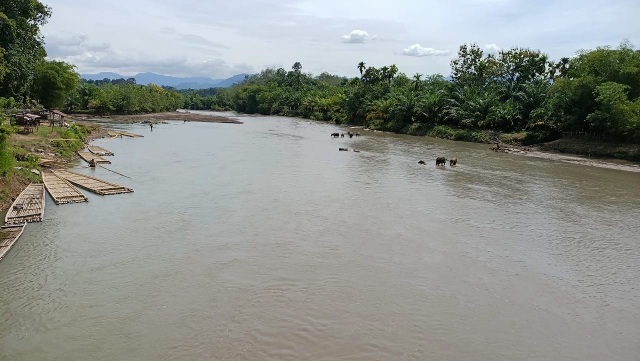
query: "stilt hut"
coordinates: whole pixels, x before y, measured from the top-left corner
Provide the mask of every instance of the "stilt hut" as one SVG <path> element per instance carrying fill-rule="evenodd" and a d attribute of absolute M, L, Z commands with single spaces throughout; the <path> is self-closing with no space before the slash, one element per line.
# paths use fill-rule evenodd
<path fill-rule="evenodd" d="M 49 113 L 49 123 L 52 128 L 57 123 L 59 124 L 59 126 L 63 126 L 65 123 L 64 119 L 67 115 L 55 109 L 51 109 Z"/>

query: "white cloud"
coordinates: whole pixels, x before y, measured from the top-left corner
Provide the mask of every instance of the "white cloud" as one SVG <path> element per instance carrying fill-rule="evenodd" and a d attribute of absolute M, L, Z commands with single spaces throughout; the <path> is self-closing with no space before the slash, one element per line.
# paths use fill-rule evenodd
<path fill-rule="evenodd" d="M 484 48 L 485 50 L 486 51 L 490 53 L 496 53 L 500 52 L 501 48 L 495 44 L 491 43 L 492 44 L 485 44 Z"/>
<path fill-rule="evenodd" d="M 451 52 L 448 50 L 440 50 L 432 48 L 423 47 L 419 44 L 414 44 L 402 50 L 402 55 L 418 57 L 433 56 L 440 56 L 447 55 Z"/>
<path fill-rule="evenodd" d="M 186 68 L 178 61 L 174 61 L 175 70 L 170 71 L 171 62 L 156 64 L 172 76 L 189 70 L 201 73 L 200 67 L 206 59 L 223 59 L 230 68 L 246 63 L 259 70 L 266 64 L 282 64 L 288 70 L 294 62 L 300 61 L 308 72 L 319 73 L 325 71 L 348 76 L 360 75 L 354 64 L 363 61 L 372 64 L 396 64 L 403 73 L 428 72 L 450 72 L 448 49 L 453 52 L 462 44 L 479 44 L 485 52 L 500 50 L 498 46 L 485 49 L 485 45 L 497 44 L 506 49 L 512 46 L 540 49 L 554 59 L 574 54 L 577 49 L 592 49 L 601 45 L 617 46 L 625 37 L 635 44 L 640 44 L 640 24 L 634 15 L 640 13 L 640 2 L 636 0 L 611 0 L 604 2 L 589 0 L 568 0 L 545 6 L 520 0 L 456 0 L 449 2 L 429 2 L 413 0 L 391 2 L 356 0 L 237 0 L 230 1 L 174 0 L 115 0 L 107 1 L 47 0 L 52 9 L 52 16 L 43 28 L 49 56 L 70 59 L 75 55 L 90 54 L 101 61 L 77 63 L 80 72 L 115 70 L 119 63 L 107 59 L 129 60 L 123 55 L 130 55 L 135 64 L 145 67 L 145 60 L 186 58 L 191 68 Z M 81 33 L 84 37 L 57 39 L 52 38 Z M 225 66 L 212 68 L 227 72 Z M 415 39 L 419 39 L 425 47 L 417 45 Z M 425 61 L 414 61 L 421 55 Z M 216 78 L 223 78 L 225 74 L 216 74 Z M 88 12 L 100 16 L 85 16 Z"/>
<path fill-rule="evenodd" d="M 91 51 L 104 52 L 110 52 L 110 44 L 106 43 L 97 43 L 88 41 L 88 37 L 83 34 L 72 34 L 74 35 L 60 36 L 52 35 L 46 36 L 45 41 L 46 42 L 45 46 L 48 57 L 56 58 L 76 55 Z"/>
<path fill-rule="evenodd" d="M 363 43 L 367 42 L 367 41 L 375 38 L 375 36 L 370 36 L 367 31 L 361 30 L 354 30 L 349 33 L 350 34 L 344 35 L 342 36 L 343 40 L 343 42 L 348 43 Z"/>

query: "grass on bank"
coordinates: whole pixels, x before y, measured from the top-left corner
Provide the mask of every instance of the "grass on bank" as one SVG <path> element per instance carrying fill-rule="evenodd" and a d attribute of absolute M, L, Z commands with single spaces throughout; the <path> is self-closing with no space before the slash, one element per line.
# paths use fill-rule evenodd
<path fill-rule="evenodd" d="M 11 126 L 6 119 L 0 125 L 0 209 L 5 209 L 21 189 L 30 182 L 41 182 L 41 176 L 31 171 L 33 170 L 41 171 L 40 162 L 41 158 L 56 159 L 70 161 L 76 152 L 84 147 L 88 136 L 95 127 L 76 124 L 69 127 L 54 127 L 40 126 L 31 133 L 22 133 L 23 127 Z"/>

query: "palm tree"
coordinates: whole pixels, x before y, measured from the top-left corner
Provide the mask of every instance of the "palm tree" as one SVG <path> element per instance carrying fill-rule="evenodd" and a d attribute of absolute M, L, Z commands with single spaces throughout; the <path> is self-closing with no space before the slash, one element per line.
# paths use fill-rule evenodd
<path fill-rule="evenodd" d="M 422 74 L 418 73 L 416 73 L 413 78 L 414 78 L 414 90 L 418 90 L 419 85 L 422 77 Z"/>
<path fill-rule="evenodd" d="M 390 80 L 389 77 L 389 68 L 388 66 L 384 66 L 380 68 L 381 74 L 381 78 L 384 80 Z"/>
<path fill-rule="evenodd" d="M 389 80 L 390 81 L 395 77 L 398 72 L 398 67 L 394 64 L 392 64 L 389 68 L 388 72 Z"/>
<path fill-rule="evenodd" d="M 357 68 L 358 68 L 361 75 L 361 78 L 365 69 L 366 69 L 365 64 L 365 63 L 361 61 L 358 65 Z"/>

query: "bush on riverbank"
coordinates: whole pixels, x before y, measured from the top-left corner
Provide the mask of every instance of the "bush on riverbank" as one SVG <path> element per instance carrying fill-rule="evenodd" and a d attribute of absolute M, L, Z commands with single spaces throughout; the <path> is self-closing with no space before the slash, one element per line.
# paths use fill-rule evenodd
<path fill-rule="evenodd" d="M 521 146 L 525 146 L 543 143 L 548 142 L 555 140 L 559 138 L 558 134 L 554 132 L 534 131 L 520 131 L 522 132 L 508 133 L 500 134 L 498 138 L 501 142 L 512 145 Z"/>
<path fill-rule="evenodd" d="M 14 166 L 14 158 L 12 153 L 8 145 L 8 140 L 10 136 L 14 132 L 13 127 L 4 124 L 0 124 L 0 176 L 4 177 L 8 175 L 11 170 Z"/>
<path fill-rule="evenodd" d="M 446 139 L 461 141 L 473 142 L 480 143 L 488 143 L 490 139 L 489 135 L 485 132 L 476 130 L 464 129 L 455 129 L 447 126 L 441 125 L 436 126 L 427 133 L 427 135 L 432 137 Z"/>

